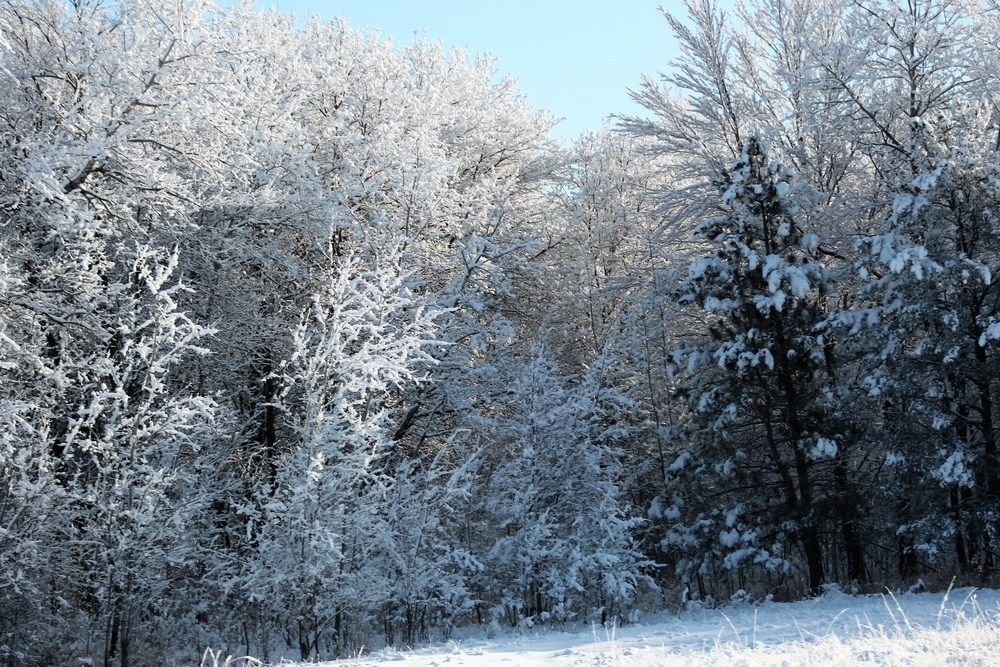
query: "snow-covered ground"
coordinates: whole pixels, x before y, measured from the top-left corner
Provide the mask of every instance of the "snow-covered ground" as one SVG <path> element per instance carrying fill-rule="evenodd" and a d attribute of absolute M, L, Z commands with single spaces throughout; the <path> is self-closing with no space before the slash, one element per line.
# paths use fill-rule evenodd
<path fill-rule="evenodd" d="M 594 627 L 584 632 L 532 631 L 530 635 L 489 640 L 466 639 L 410 651 L 385 650 L 353 659 L 322 664 L 332 666 L 379 667 L 569 667 L 573 666 L 612 667 L 694 666 L 739 667 L 810 665 L 936 665 L 991 666 L 1000 664 L 1000 591 L 965 589 L 936 594 L 929 593 L 856 597 L 832 591 L 817 599 L 791 603 L 766 603 L 686 612 L 677 617 L 663 615 L 621 628 Z"/>

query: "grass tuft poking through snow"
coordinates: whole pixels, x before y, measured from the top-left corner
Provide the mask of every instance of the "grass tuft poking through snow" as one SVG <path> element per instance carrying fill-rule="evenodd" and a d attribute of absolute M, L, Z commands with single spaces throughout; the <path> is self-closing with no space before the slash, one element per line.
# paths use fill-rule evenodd
<path fill-rule="evenodd" d="M 919 667 L 939 667 L 943 665 L 960 665 L 964 667 L 994 667 L 1000 655 L 1000 627 L 996 612 L 963 613 L 949 622 L 935 627 L 913 627 L 902 609 L 893 611 L 898 621 L 892 628 L 859 622 L 855 636 L 844 637 L 834 634 L 811 636 L 804 634 L 802 639 L 774 644 L 758 643 L 738 633 L 736 639 L 721 637 L 714 647 L 704 652 L 675 652 L 664 646 L 621 649 L 611 637 L 606 648 L 591 665 L 602 667 L 744 667 L 790 667 L 794 665 L 854 666 L 867 665 Z"/>
<path fill-rule="evenodd" d="M 200 667 L 264 667 L 264 663 L 257 659 L 247 656 L 243 657 L 223 656 L 223 652 L 216 652 L 210 648 L 203 653 Z"/>

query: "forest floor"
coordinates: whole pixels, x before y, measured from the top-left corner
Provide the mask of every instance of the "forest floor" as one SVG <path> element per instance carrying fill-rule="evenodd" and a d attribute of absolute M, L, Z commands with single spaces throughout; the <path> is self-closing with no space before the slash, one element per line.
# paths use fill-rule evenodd
<path fill-rule="evenodd" d="M 353 659 L 322 663 L 325 667 L 612 667 L 694 666 L 741 667 L 812 665 L 933 665 L 994 666 L 1000 659 L 1000 591 L 965 588 L 943 593 L 917 593 L 853 596 L 834 591 L 815 599 L 791 603 L 743 604 L 716 609 L 699 609 L 675 615 L 650 616 L 637 623 L 617 628 L 593 627 L 577 631 L 533 630 L 488 640 L 468 638 L 409 651 L 383 650 Z"/>

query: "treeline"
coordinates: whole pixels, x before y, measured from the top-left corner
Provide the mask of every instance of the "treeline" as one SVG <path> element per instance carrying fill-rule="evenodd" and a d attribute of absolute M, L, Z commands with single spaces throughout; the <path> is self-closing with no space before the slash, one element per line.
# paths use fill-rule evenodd
<path fill-rule="evenodd" d="M 455 627 L 628 620 L 638 610 L 750 597 L 795 598 L 835 584 L 847 589 L 996 582 L 1000 486 L 996 424 L 1000 182 L 1000 9 L 990 0 L 763 0 L 731 18 L 708 0 L 690 1 L 688 17 L 666 16 L 685 54 L 663 80 L 646 79 L 633 95 L 650 113 L 562 147 L 548 137 L 553 125 L 484 59 L 419 41 L 403 48 L 348 26 L 196 0 L 0 0 L 0 661 L 11 664 L 196 662 L 204 646 L 269 659 L 342 657 L 374 644 L 446 639 Z"/>

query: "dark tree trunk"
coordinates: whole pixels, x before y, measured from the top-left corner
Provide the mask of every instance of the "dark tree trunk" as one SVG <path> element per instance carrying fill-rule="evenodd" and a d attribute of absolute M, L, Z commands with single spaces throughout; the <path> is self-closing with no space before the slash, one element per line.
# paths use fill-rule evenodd
<path fill-rule="evenodd" d="M 120 623 L 119 639 L 120 651 L 120 667 L 130 667 L 130 627 L 126 616 L 121 618 Z"/>
<path fill-rule="evenodd" d="M 105 648 L 105 656 L 104 663 L 105 667 L 111 667 L 111 664 L 117 652 L 119 640 L 120 610 L 119 604 L 116 602 L 114 611 L 110 620 L 109 625 Z"/>
<path fill-rule="evenodd" d="M 864 551 L 859 532 L 854 521 L 849 520 L 841 524 L 847 559 L 847 576 L 849 581 L 862 585 L 869 583 L 868 575 L 864 557 Z"/>
<path fill-rule="evenodd" d="M 846 466 L 842 460 L 836 464 L 834 472 L 839 498 L 838 510 L 840 515 L 841 531 L 847 563 L 847 575 L 848 581 L 860 584 L 868 584 L 868 577 L 864 557 L 864 547 L 856 522 L 858 504 L 849 484 Z"/>
<path fill-rule="evenodd" d="M 808 594 L 812 596 L 819 595 L 822 591 L 822 585 L 824 581 L 824 571 L 822 559 L 822 551 L 819 540 L 814 527 L 809 527 L 804 531 L 802 539 L 803 547 L 805 552 L 808 570 L 809 586 Z"/>
<path fill-rule="evenodd" d="M 796 382 L 795 371 L 788 354 L 789 346 L 782 321 L 778 319 L 773 325 L 775 333 L 776 351 L 776 367 L 785 402 L 785 420 L 788 430 L 790 446 L 793 452 L 798 491 L 799 504 L 803 519 L 812 523 L 813 493 L 810 462 L 802 448 L 801 443 L 806 433 L 800 408 L 800 402 L 804 400 L 801 391 L 801 386 Z M 810 524 L 803 529 L 801 539 L 807 562 L 809 582 L 809 595 L 815 595 L 821 593 L 825 576 L 822 555 L 822 548 L 814 525 Z"/>

